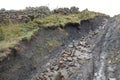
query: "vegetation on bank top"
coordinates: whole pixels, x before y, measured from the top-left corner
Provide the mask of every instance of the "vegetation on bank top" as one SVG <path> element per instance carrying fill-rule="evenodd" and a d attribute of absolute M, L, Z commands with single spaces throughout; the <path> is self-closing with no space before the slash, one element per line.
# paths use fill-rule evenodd
<path fill-rule="evenodd" d="M 89 19 L 90 18 L 94 18 L 96 16 L 104 16 L 104 14 L 94 12 L 86 10 L 78 13 L 77 13 L 65 15 L 61 14 L 54 14 L 49 16 L 42 19 L 34 19 L 33 23 L 34 22 L 40 24 L 41 26 L 48 27 L 59 26 L 63 26 L 63 27 L 68 23 L 80 23 L 81 20 Z"/>
<path fill-rule="evenodd" d="M 0 50 L 5 48 L 12 47 L 16 44 L 19 42 L 17 41 L 19 41 L 23 38 L 30 39 L 31 36 L 34 35 L 34 31 L 35 32 L 39 29 L 37 24 L 32 22 L 30 22 L 28 23 L 18 24 L 6 26 L 1 26 L 0 29 Z"/>
<path fill-rule="evenodd" d="M 75 10 L 76 8 L 75 13 L 67 14 L 68 15 L 64 14 L 57 13 L 51 14 L 51 15 L 41 19 L 37 18 L 32 21 L 25 23 L 13 24 L 6 26 L 1 26 L 0 29 L 0 49 L 2 49 L 12 47 L 16 44 L 23 38 L 28 38 L 26 39 L 32 38 L 30 37 L 35 34 L 33 33 L 39 30 L 38 24 L 39 26 L 48 27 L 59 26 L 63 26 L 63 27 L 68 23 L 80 23 L 80 21 L 85 19 L 94 18 L 96 16 L 104 16 L 104 14 L 94 12 L 86 10 L 83 11 L 78 13 L 76 7 Z"/>
<path fill-rule="evenodd" d="M 39 18 L 39 19 L 43 18 L 52 14 L 59 14 L 57 13 L 62 14 L 67 14 L 76 13 L 80 12 L 78 7 L 72 6 L 74 7 L 68 8 L 64 7 L 66 8 L 58 8 L 51 11 L 47 6 L 41 6 L 39 7 L 26 7 L 25 9 L 21 10 L 9 10 L 3 9 L 5 8 L 0 9 L 0 26 L 12 24 L 19 23 L 23 23 L 31 21 L 35 18 Z"/>

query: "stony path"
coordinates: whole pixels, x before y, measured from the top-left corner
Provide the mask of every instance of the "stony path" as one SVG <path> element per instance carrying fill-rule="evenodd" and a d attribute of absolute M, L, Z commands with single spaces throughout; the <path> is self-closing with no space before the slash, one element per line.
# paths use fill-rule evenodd
<path fill-rule="evenodd" d="M 115 59 L 115 53 L 118 51 L 112 51 L 113 48 L 117 49 L 117 48 L 119 41 L 115 38 L 113 37 L 118 37 L 117 34 L 116 30 L 117 22 L 113 19 L 109 19 L 111 20 L 105 20 L 105 23 L 101 26 L 98 27 L 100 28 L 94 31 L 89 32 L 89 34 L 88 35 L 81 38 L 80 40 L 74 41 L 70 44 L 69 44 L 67 48 L 61 52 L 61 54 L 58 58 L 54 58 L 49 61 L 44 67 L 45 70 L 41 73 L 38 74 L 30 80 L 119 80 L 118 72 L 118 70 L 116 74 L 115 70 L 118 68 L 115 68 L 120 66 L 119 65 L 115 67 L 113 64 L 111 64 L 111 60 L 113 60 L 112 55 Z M 111 58 L 108 60 L 109 56 Z M 117 76 L 114 75 L 117 74 Z M 111 44 L 112 42 L 112 46 Z"/>
<path fill-rule="evenodd" d="M 92 32 L 91 32 L 87 35 L 89 36 L 86 36 L 77 41 L 73 41 L 69 46 L 68 44 L 68 48 L 62 51 L 60 56 L 57 58 L 52 59 L 43 67 L 45 68 L 44 72 L 41 73 L 36 75 L 32 80 L 82 80 L 82 76 L 86 73 L 83 73 L 83 74 L 80 71 L 82 65 L 83 66 L 84 64 L 89 62 L 92 58 L 91 50 L 94 46 L 95 44 L 92 39 L 96 39 L 95 38 L 98 32 L 96 31 Z M 76 77 L 76 74 L 74 75 L 74 73 L 79 73 L 80 73 L 82 74 L 78 74 L 77 75 Z M 79 79 L 80 77 L 81 79 Z"/>

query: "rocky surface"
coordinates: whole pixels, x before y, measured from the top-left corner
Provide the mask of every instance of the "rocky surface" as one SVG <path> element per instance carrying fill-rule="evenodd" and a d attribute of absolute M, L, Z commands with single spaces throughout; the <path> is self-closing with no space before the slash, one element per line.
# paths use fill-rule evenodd
<path fill-rule="evenodd" d="M 4 8 L 0 9 L 0 26 L 14 24 L 22 23 L 26 23 L 33 20 L 34 19 L 40 19 L 45 17 L 51 14 L 66 14 L 79 13 L 80 12 L 78 7 L 76 7 L 74 6 L 69 9 L 70 8 L 60 8 L 52 10 L 51 10 L 46 6 L 42 6 L 38 7 L 26 7 L 25 9 L 21 10 L 5 10 Z"/>
<path fill-rule="evenodd" d="M 86 36 L 81 38 L 80 40 L 74 41 L 70 44 L 69 44 L 67 48 L 62 51 L 60 56 L 57 58 L 50 59 L 50 61 L 45 65 L 44 66 L 44 71 L 41 73 L 39 73 L 34 77 L 30 80 L 118 80 L 120 79 L 119 72 L 118 73 L 119 69 L 118 69 L 119 66 L 120 64 L 116 63 L 116 59 L 118 63 L 119 58 L 114 57 L 117 52 L 119 49 L 119 42 L 117 29 L 118 22 L 114 19 L 108 19 L 110 20 L 105 19 L 105 23 L 101 26 L 99 26 L 99 29 L 89 32 L 90 33 Z M 113 51 L 112 50 L 112 49 L 117 49 Z M 115 61 L 115 63 L 111 63 L 113 62 Z M 118 71 L 116 71 L 117 69 Z M 113 60 L 114 58 L 114 61 Z"/>
<path fill-rule="evenodd" d="M 10 10 L 0 9 L 0 26 L 13 24 L 22 23 L 26 23 L 33 20 L 35 18 L 40 18 L 40 19 L 45 17 L 46 16 L 50 15 L 51 13 L 50 9 L 46 6 L 42 6 L 38 7 L 26 7 L 26 9 L 20 10 Z"/>
<path fill-rule="evenodd" d="M 91 46 L 92 47 L 94 47 L 95 43 L 90 41 L 92 41 L 93 38 L 94 40 L 95 36 L 96 38 L 97 32 L 90 32 L 88 36 L 83 37 L 79 40 L 77 41 L 73 41 L 73 43 L 69 44 L 67 49 L 63 50 L 60 56 L 58 57 L 60 58 L 56 58 L 50 59 L 50 61 L 43 67 L 45 67 L 45 71 L 43 73 L 39 74 L 36 75 L 39 75 L 31 80 L 82 80 L 82 76 L 84 75 L 85 76 L 85 74 L 90 74 L 88 73 L 87 72 L 83 74 L 83 72 L 84 72 L 86 71 L 81 71 L 83 65 L 84 66 L 86 64 L 91 64 L 89 63 L 91 59 L 92 60 Z M 86 77 L 86 78 L 90 76 L 89 75 L 87 76 Z M 87 80 L 85 78 L 83 79 Z"/>
<path fill-rule="evenodd" d="M 60 33 L 58 29 L 54 30 L 45 30 L 39 31 L 39 33 L 32 40 L 32 42 L 28 42 L 24 41 L 24 45 L 23 46 L 19 52 L 15 53 L 15 56 L 14 56 L 8 60 L 2 63 L 0 63 L 0 80 L 120 80 L 120 63 L 119 65 L 120 59 L 120 54 L 119 50 L 120 46 L 119 40 L 119 33 L 117 27 L 119 23 L 118 22 L 115 18 L 99 17 L 94 18 L 96 19 L 91 19 L 82 21 L 79 27 L 70 26 L 65 27 L 65 32 L 64 36 L 62 31 Z M 54 47 L 49 47 L 48 51 L 46 47 L 43 51 L 44 55 L 42 58 L 41 56 L 38 49 L 44 48 L 45 46 L 40 47 L 40 45 L 43 45 L 44 41 L 54 36 L 59 37 L 64 40 L 63 43 L 58 46 Z M 39 48 L 37 44 L 40 43 Z M 66 39 L 66 34 L 67 33 L 67 37 Z"/>

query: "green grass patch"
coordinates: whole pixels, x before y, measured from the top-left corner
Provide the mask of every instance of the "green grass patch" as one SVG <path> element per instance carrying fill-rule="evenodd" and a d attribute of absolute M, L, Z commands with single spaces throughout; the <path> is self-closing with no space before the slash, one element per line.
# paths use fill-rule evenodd
<path fill-rule="evenodd" d="M 85 11 L 75 14 L 64 15 L 60 14 L 54 14 L 42 19 L 35 19 L 33 22 L 37 23 L 45 27 L 62 26 L 60 25 L 64 26 L 68 23 L 80 23 L 81 20 L 89 19 L 90 18 L 94 18 L 96 16 L 104 16 L 104 14 L 94 12 L 90 11 Z"/>
<path fill-rule="evenodd" d="M 28 22 L 30 23 L 20 24 L 13 25 L 5 26 L 0 27 L 0 49 L 9 48 L 7 47 L 12 47 L 16 44 L 19 42 L 17 41 L 19 41 L 23 38 L 30 39 L 31 37 L 34 33 L 36 31 L 40 28 L 37 27 L 37 24 L 32 22 Z"/>
<path fill-rule="evenodd" d="M 53 47 L 58 46 L 62 43 L 60 43 L 61 40 L 59 38 L 55 37 L 51 38 L 53 39 L 47 40 L 45 45 L 48 47 Z"/>

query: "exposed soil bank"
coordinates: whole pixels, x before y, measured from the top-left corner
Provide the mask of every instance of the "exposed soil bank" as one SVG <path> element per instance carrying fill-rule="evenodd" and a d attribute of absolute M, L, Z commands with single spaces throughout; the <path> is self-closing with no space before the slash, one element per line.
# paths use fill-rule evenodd
<path fill-rule="evenodd" d="M 85 36 L 79 40 L 75 41 L 66 48 L 66 49 L 61 52 L 61 55 L 57 58 L 50 59 L 50 60 L 46 65 L 45 64 L 43 69 L 46 69 L 41 73 L 39 73 L 33 78 L 30 80 L 120 80 L 120 68 L 120 63 L 119 65 L 120 59 L 120 50 L 119 52 L 120 46 L 120 40 L 119 36 L 120 34 L 118 29 L 119 22 L 114 18 L 110 18 L 112 19 L 104 19 L 105 21 L 103 25 L 99 26 L 99 28 L 95 30 L 90 32 Z M 89 21 L 84 21 L 87 22 Z"/>
<path fill-rule="evenodd" d="M 35 36 L 29 41 L 25 40 L 21 41 L 20 45 L 18 50 L 14 50 L 14 54 L 11 56 L 10 56 L 8 60 L 4 60 L 1 64 L 0 62 L 0 80 L 29 80 L 37 73 L 39 73 L 43 71 L 43 65 L 47 63 L 50 59 L 55 58 L 57 58 L 61 53 L 61 51 L 68 47 L 67 45 L 74 40 L 79 40 L 81 37 L 86 36 L 87 36 L 90 31 L 93 31 L 97 29 L 104 24 L 105 20 L 109 18 L 105 17 L 96 17 L 95 19 L 91 19 L 87 20 L 81 22 L 80 26 L 76 26 L 70 25 L 63 28 L 64 29 L 59 28 L 51 29 L 47 29 L 41 28 Z"/>

